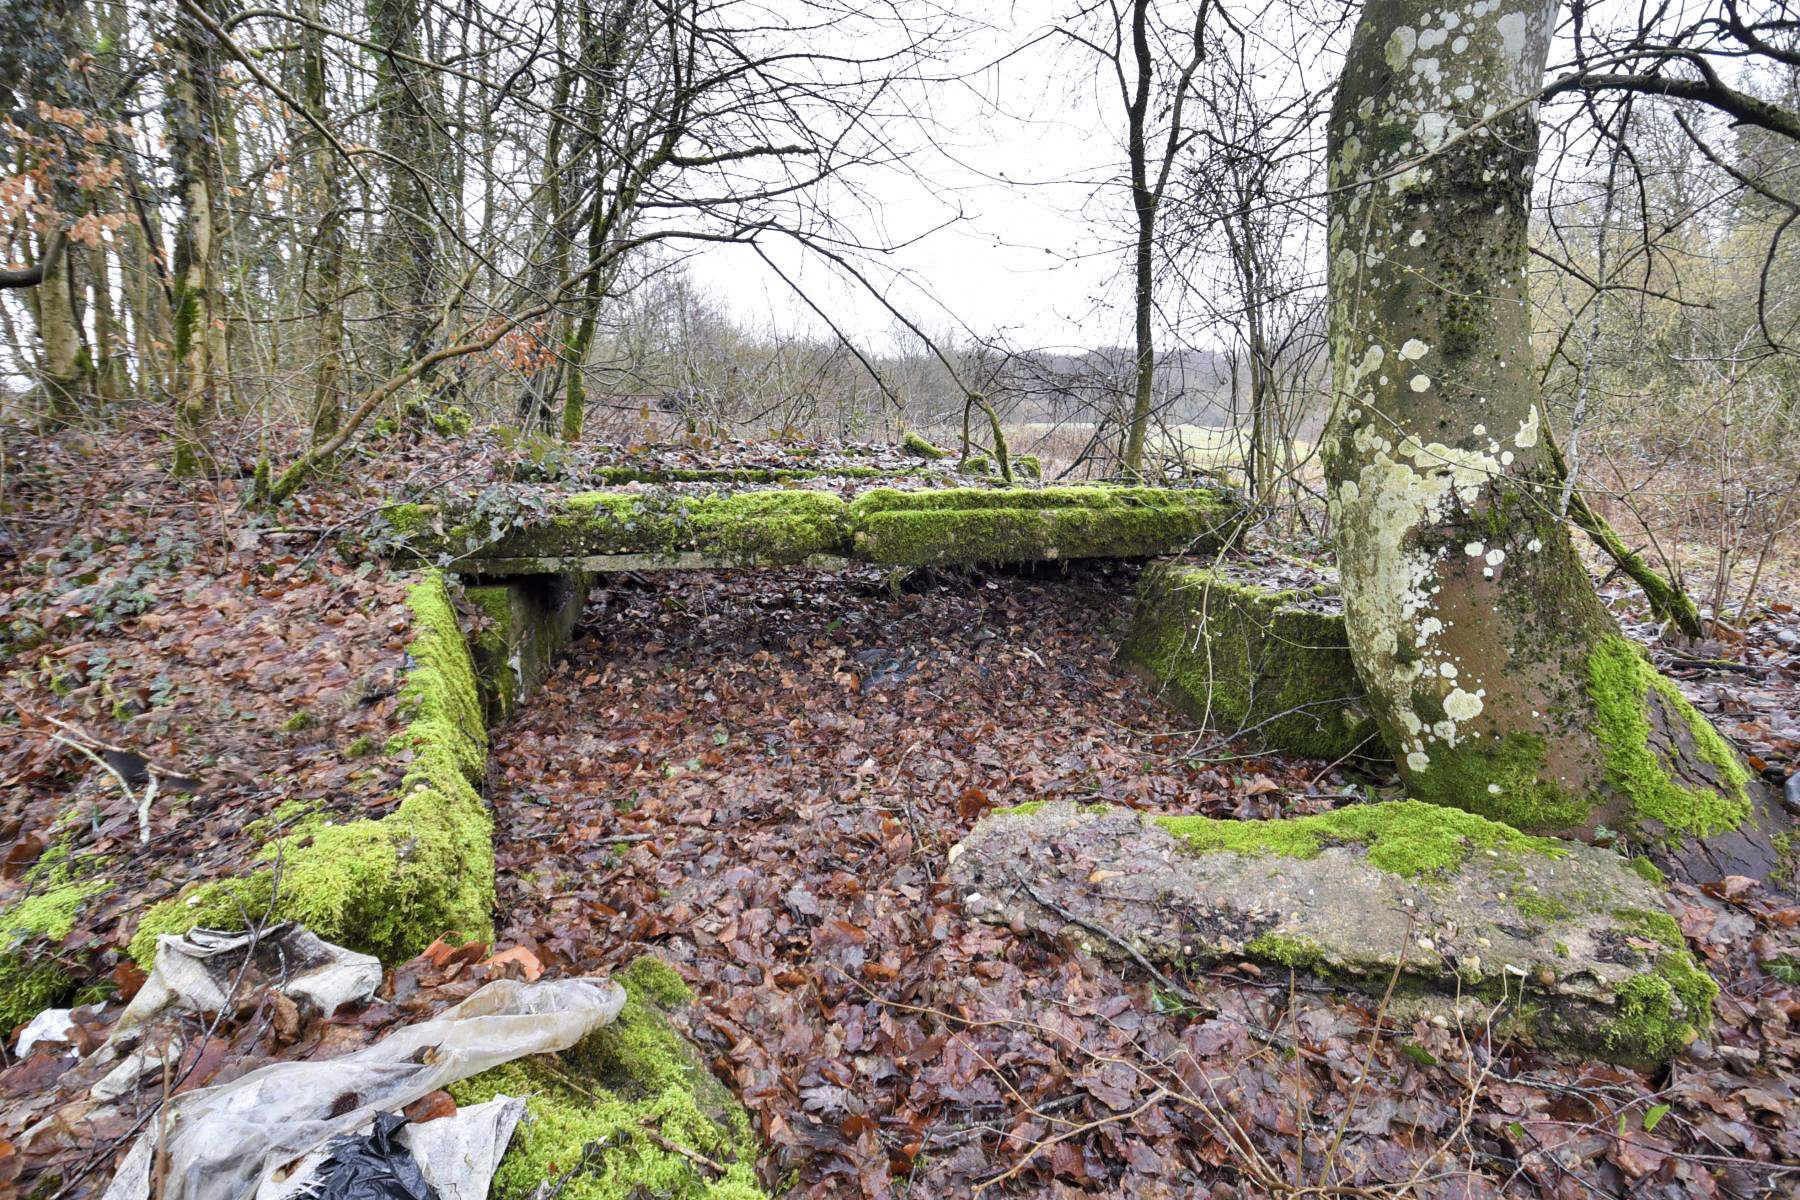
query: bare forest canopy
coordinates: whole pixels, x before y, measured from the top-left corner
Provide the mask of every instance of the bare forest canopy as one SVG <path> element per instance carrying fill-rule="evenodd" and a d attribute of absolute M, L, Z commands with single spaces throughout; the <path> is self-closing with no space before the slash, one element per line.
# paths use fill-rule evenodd
<path fill-rule="evenodd" d="M 402 0 L 291 0 L 255 7 L 214 0 L 10 0 L 0 11 L 7 181 L 0 191 L 3 370 L 10 423 L 63 423 L 112 415 L 166 426 L 182 469 L 226 469 L 267 454 L 285 493 L 390 408 L 413 400 L 577 439 L 590 422 L 614 435 L 662 415 L 709 432 L 896 436 L 907 427 L 958 427 L 971 392 L 1039 440 L 1059 431 L 1094 469 L 1155 470 L 1194 456 L 1186 426 L 1236 428 L 1227 456 L 1261 498 L 1303 498 L 1325 409 L 1323 123 L 1355 10 L 1317 0 L 1013 11 L 903 5 Z M 1793 432 L 1791 189 L 1796 58 L 1785 6 L 1636 9 L 1580 3 L 1565 14 L 1546 78 L 1546 139 L 1534 200 L 1533 299 L 1544 396 L 1581 477 L 1617 494 L 1647 531 L 1704 523 L 1741 553 L 1793 516 L 1753 481 Z M 973 216 L 977 191 L 1002 225 L 1015 210 L 990 199 L 997 186 L 1022 203 L 1061 205 L 1111 251 L 1046 246 L 1074 286 L 1047 272 L 1042 307 L 1073 313 L 1085 347 L 1033 345 L 1033 313 L 975 326 L 914 251 Z M 1017 187 L 986 166 L 1039 142 L 1038 171 Z M 760 278 L 776 311 L 747 307 L 733 276 Z M 1114 282 L 1092 292 L 1094 258 L 1112 261 Z M 1668 491 L 1706 486 L 1684 513 Z"/>

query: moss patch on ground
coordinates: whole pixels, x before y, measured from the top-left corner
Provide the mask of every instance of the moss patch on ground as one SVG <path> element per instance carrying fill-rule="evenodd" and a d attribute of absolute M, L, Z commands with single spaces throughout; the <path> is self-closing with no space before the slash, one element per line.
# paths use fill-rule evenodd
<path fill-rule="evenodd" d="M 1628 803 L 1633 824 L 1656 823 L 1660 840 L 1677 840 L 1685 836 L 1702 837 L 1738 828 L 1750 814 L 1749 773 L 1729 744 L 1631 642 L 1616 634 L 1602 639 L 1587 659 L 1588 695 L 1595 712 L 1594 731 L 1604 746 L 1607 781 Z M 1658 704 L 1680 726 L 1675 733 L 1691 739 L 1691 754 L 1712 771 L 1714 784 L 1681 782 L 1667 748 L 1653 737 L 1649 706 Z"/>
<path fill-rule="evenodd" d="M 549 1182 L 564 1200 L 625 1200 L 646 1195 L 665 1200 L 763 1200 L 754 1171 L 759 1149 L 744 1110 L 707 1069 L 692 1046 L 676 1033 L 668 1016 L 691 1001 L 691 994 L 676 972 L 657 959 L 640 957 L 620 978 L 629 998 L 617 1020 L 562 1054 L 515 1061 L 450 1087 L 459 1105 L 481 1103 L 501 1093 L 529 1097 L 525 1113 L 490 1191 L 495 1200 L 523 1200 Z M 650 1133 L 703 1155 L 724 1167 L 722 1176 L 655 1141 Z"/>
<path fill-rule="evenodd" d="M 1120 657 L 1148 674 L 1180 710 L 1222 732 L 1241 730 L 1256 744 L 1334 761 L 1362 748 L 1374 756 L 1384 752 L 1349 651 L 1342 615 L 1307 608 L 1297 592 L 1273 592 L 1238 582 L 1219 570 L 1173 565 L 1146 573 Z"/>
<path fill-rule="evenodd" d="M 486 769 L 486 737 L 472 663 L 441 576 L 433 572 L 407 594 L 416 632 L 408 648 L 415 662 L 402 691 L 412 719 L 396 742 L 412 754 L 398 807 L 385 818 L 322 826 L 269 843 L 259 855 L 270 866 L 247 874 L 211 882 L 152 908 L 140 922 L 129 951 L 146 968 L 154 959 L 157 936 L 200 926 L 238 928 L 265 915 L 302 921 L 321 937 L 392 961 L 407 958 L 444 932 L 485 939 L 491 931 L 494 885 L 491 818 L 476 788 Z"/>
<path fill-rule="evenodd" d="M 1566 852 L 1558 841 L 1526 835 L 1510 827 L 1470 813 L 1413 800 L 1351 806 L 1312 816 L 1260 821 L 1244 821 L 1193 816 L 1155 817 L 1155 822 L 1176 837 L 1188 851 L 1198 854 L 1226 851 L 1247 855 L 1277 855 L 1311 859 L 1329 845 L 1348 844 L 1364 846 L 1371 866 L 1405 877 L 1458 866 L 1479 850 L 1492 849 L 1560 856 Z"/>
<path fill-rule="evenodd" d="M 51 949 L 70 934 L 84 905 L 111 886 L 107 878 L 83 875 L 83 871 L 102 868 L 104 862 L 75 863 L 66 842 L 45 852 L 28 876 L 28 895 L 0 915 L 0 1036 L 44 1009 L 68 998 L 76 986 L 75 974 Z"/>

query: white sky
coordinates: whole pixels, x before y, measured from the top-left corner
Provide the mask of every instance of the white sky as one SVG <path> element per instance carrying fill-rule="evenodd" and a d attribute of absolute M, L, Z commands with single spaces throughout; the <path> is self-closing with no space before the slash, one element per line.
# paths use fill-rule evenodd
<path fill-rule="evenodd" d="M 921 142 L 906 163 L 917 177 L 887 171 L 874 181 L 889 242 L 898 244 L 931 233 L 870 265 L 870 279 L 887 279 L 887 299 L 934 337 L 1005 333 L 1015 346 L 1083 348 L 1129 341 L 1129 313 L 1095 303 L 1126 261 L 1115 251 L 1121 231 L 1104 222 L 1106 200 L 1093 201 L 1094 180 L 1112 175 L 1123 121 L 1115 91 L 1096 97 L 1093 61 L 1046 42 L 968 79 L 966 86 L 939 87 L 933 94 L 937 146 Z M 785 284 L 748 253 L 707 251 L 690 261 L 691 276 L 726 301 L 735 318 L 744 325 L 825 330 Z M 778 255 L 784 271 L 805 286 L 847 334 L 880 343 L 896 322 L 859 287 L 846 287 L 810 255 Z M 1058 7 L 1041 2 L 992 13 L 992 27 L 970 34 L 955 67 L 970 72 L 1030 40 Z"/>

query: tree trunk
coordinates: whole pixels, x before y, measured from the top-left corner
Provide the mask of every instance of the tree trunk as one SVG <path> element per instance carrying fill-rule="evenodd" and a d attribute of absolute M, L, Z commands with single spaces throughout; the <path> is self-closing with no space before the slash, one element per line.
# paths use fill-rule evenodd
<path fill-rule="evenodd" d="M 176 194 L 180 204 L 179 222 L 175 230 L 172 271 L 174 394 L 177 407 L 177 442 L 173 467 L 177 475 L 197 474 L 208 455 L 206 430 L 218 408 L 218 393 L 227 372 L 221 296 L 222 273 L 217 220 L 219 165 L 213 135 L 217 106 L 217 66 L 210 34 L 186 13 L 176 15 L 166 119 Z"/>
<path fill-rule="evenodd" d="M 1326 465 L 1352 651 L 1408 790 L 1418 798 L 1469 809 L 1525 829 L 1604 839 L 1609 834 L 1694 876 L 1768 873 L 1775 818 L 1757 804 L 1750 775 L 1726 742 L 1620 633 L 1595 592 L 1556 507 L 1561 481 L 1546 447 L 1530 364 L 1525 235 L 1538 132 L 1535 104 L 1558 4 L 1553 0 L 1519 11 L 1490 0 L 1444 9 L 1414 0 L 1369 0 L 1348 56 L 1330 122 L 1330 324 L 1334 408 L 1326 439 Z"/>
<path fill-rule="evenodd" d="M 1125 479 L 1141 479 L 1147 430 L 1152 406 L 1154 375 L 1153 309 L 1154 291 L 1153 251 L 1158 197 L 1149 186 L 1147 128 L 1153 61 L 1148 38 L 1148 0 L 1134 0 L 1132 11 L 1133 54 L 1136 67 L 1135 88 L 1127 104 L 1127 144 L 1136 232 L 1133 261 L 1134 364 L 1133 395 L 1121 465 Z"/>
<path fill-rule="evenodd" d="M 69 252 L 65 235 L 59 230 L 47 235 L 42 256 L 43 278 L 31 300 L 43 349 L 39 375 L 45 402 L 45 418 L 51 426 L 66 426 L 79 420 L 91 393 L 91 380 L 81 353 L 81 339 L 74 306 L 73 271 L 75 255 Z"/>
<path fill-rule="evenodd" d="M 344 318 L 344 267 L 347 253 L 340 168 L 335 151 L 324 137 L 308 126 L 303 143 L 311 160 L 304 166 L 312 184 L 310 192 L 317 218 L 311 243 L 315 264 L 311 274 L 315 321 L 317 364 L 315 370 L 310 444 L 318 446 L 337 434 L 342 418 L 342 357 Z M 301 31 L 303 101 L 323 123 L 330 121 L 323 37 L 316 29 L 306 28 Z M 301 14 L 315 24 L 320 18 L 318 0 L 302 0 Z"/>
<path fill-rule="evenodd" d="M 372 40 L 390 52 L 379 56 L 376 69 L 377 146 L 390 156 L 382 226 L 373 263 L 375 283 L 392 332 L 380 371 L 393 374 L 424 353 L 431 335 L 437 298 L 436 227 L 428 184 L 439 168 L 440 139 L 433 134 L 430 106 L 439 83 L 435 74 L 399 55 L 418 55 L 421 14 L 418 0 L 372 0 L 369 10 Z"/>

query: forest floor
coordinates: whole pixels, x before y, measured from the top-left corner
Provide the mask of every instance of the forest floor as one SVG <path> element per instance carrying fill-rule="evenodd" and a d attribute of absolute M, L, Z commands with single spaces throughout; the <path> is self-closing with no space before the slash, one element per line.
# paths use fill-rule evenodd
<path fill-rule="evenodd" d="M 1375 999 L 1345 1000 L 1241 963 L 1183 980 L 1206 1004 L 1191 1009 L 1136 970 L 966 919 L 940 879 L 948 850 L 989 807 L 1053 797 L 1252 819 L 1322 810 L 1390 789 L 1384 775 L 1212 744 L 1112 661 L 1136 574 L 1128 565 L 920 576 L 896 594 L 877 575 L 776 571 L 618 577 L 594 591 L 576 640 L 540 693 L 494 734 L 490 783 L 500 867 L 499 938 L 562 974 L 617 967 L 648 949 L 675 965 L 699 993 L 698 1033 L 715 1069 L 757 1117 L 774 1190 L 803 1196 L 1103 1195 L 1351 1195 L 1748 1196 L 1800 1195 L 1800 905 L 1749 880 L 1671 893 L 1671 910 L 1723 988 L 1712 1033 L 1656 1074 L 1555 1059 L 1463 1029 L 1388 1020 Z M 200 486 L 165 481 L 160 444 L 94 446 L 76 435 L 9 456 L 0 548 L 0 705 L 19 716 L 0 725 L 0 903 L 14 896 L 59 812 L 86 805 L 85 845 L 113 857 L 132 886 L 84 912 L 54 953 L 127 993 L 136 982 L 121 953 L 138 909 L 197 879 L 242 867 L 257 838 L 304 809 L 376 814 L 389 803 L 400 765 L 368 750 L 391 728 L 405 626 L 399 580 L 332 554 L 331 542 L 405 487 L 483 487 L 504 454 L 499 445 L 397 444 L 272 518 L 244 508 L 245 480 Z M 1658 650 L 1688 692 L 1772 776 L 1800 759 L 1800 587 L 1785 560 L 1754 619 L 1723 642 Z M 296 1031 L 244 1013 L 196 1047 L 183 1087 L 223 1081 L 271 1057 L 329 1056 L 452 1002 L 493 969 L 436 962 L 393 971 L 381 1004 Z M 126 1130 L 81 1124 L 78 1072 L 39 1056 L 0 1069 L 0 1195 L 79 1162 L 96 1168 L 66 1196 L 89 1192 Z M 198 782 L 153 807 L 145 845 L 134 808 L 68 740 L 115 744 Z M 14 1145 L 25 1125 L 49 1112 L 64 1119 L 40 1146 Z M 1627 592 L 1607 584 L 1630 628 L 1648 634 Z"/>

